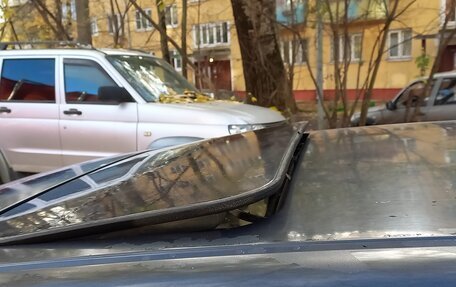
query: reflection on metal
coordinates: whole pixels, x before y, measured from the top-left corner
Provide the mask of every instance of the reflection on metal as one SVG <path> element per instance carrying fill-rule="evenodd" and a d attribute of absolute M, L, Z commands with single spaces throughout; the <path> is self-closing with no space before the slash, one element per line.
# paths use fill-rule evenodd
<path fill-rule="evenodd" d="M 322 131 L 311 134 L 304 160 L 298 168 L 291 189 L 288 204 L 285 208 L 287 213 L 285 221 L 269 228 L 280 227 L 286 232 L 286 240 L 337 240 L 439 236 L 451 236 L 456 234 L 456 162 L 448 160 L 448 156 L 456 147 L 456 133 L 449 134 L 456 125 L 454 121 L 447 123 L 428 123 L 395 125 Z"/>
<path fill-rule="evenodd" d="M 290 151 L 299 141 L 300 136 L 293 127 L 284 125 L 278 127 L 235 135 L 230 137 L 211 140 L 157 153 L 144 153 L 95 171 L 50 190 L 27 202 L 0 215 L 0 243 L 30 236 L 46 235 L 76 229 L 93 229 L 100 225 L 110 226 L 122 222 L 126 228 L 171 221 L 209 214 L 213 214 L 232 208 L 239 208 L 259 200 L 269 195 L 269 191 L 261 196 L 261 191 L 275 186 L 284 175 L 284 166 L 290 159 Z M 204 208 L 196 208 L 201 204 L 209 204 Z M 21 187 L 13 186 L 16 190 Z M 214 203 L 219 206 L 210 206 Z"/>

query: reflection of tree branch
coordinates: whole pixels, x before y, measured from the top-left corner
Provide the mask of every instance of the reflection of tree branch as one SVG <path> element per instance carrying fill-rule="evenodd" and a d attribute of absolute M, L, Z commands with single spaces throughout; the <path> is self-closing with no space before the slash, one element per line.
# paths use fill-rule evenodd
<path fill-rule="evenodd" d="M 172 180 L 164 177 L 158 170 L 155 174 L 155 175 L 154 179 L 152 181 L 157 191 L 159 192 L 160 196 L 157 200 L 151 202 L 151 204 L 158 202 L 160 200 L 165 200 L 170 206 L 174 206 L 175 205 L 171 198 L 168 194 L 174 187 L 178 182 L 182 182 L 180 180 L 183 175 L 189 170 L 190 166 L 191 165 L 186 165 L 182 172 L 178 174 L 176 178 Z M 163 180 L 170 183 L 166 186 L 166 188 L 163 187 L 162 180 Z M 158 184 L 155 179 L 159 180 Z M 201 157 L 201 154 L 197 157 L 197 158 Z"/>
<path fill-rule="evenodd" d="M 222 175 L 226 178 L 230 180 L 231 180 L 231 177 L 227 174 L 226 170 L 222 164 L 212 153 L 207 150 L 209 149 L 205 149 L 204 152 L 204 153 L 208 155 L 208 156 L 217 166 L 221 172 Z"/>
<path fill-rule="evenodd" d="M 212 189 L 219 195 L 223 196 L 223 192 L 222 192 L 216 187 L 212 184 L 208 183 L 206 179 L 203 175 L 200 168 L 198 166 L 197 161 L 193 158 L 189 157 L 190 166 L 199 180 L 205 185 Z"/>

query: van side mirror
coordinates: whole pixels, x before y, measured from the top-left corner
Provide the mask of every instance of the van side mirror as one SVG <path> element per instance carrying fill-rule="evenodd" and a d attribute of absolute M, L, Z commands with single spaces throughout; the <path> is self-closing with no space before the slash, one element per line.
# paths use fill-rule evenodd
<path fill-rule="evenodd" d="M 396 106 L 394 102 L 390 101 L 389 100 L 386 104 L 386 108 L 391 111 L 395 110 L 396 108 Z"/>
<path fill-rule="evenodd" d="M 126 89 L 122 87 L 110 86 L 100 86 L 98 90 L 98 97 L 100 101 L 113 102 L 120 103 L 129 102 L 133 102 L 133 99 Z"/>

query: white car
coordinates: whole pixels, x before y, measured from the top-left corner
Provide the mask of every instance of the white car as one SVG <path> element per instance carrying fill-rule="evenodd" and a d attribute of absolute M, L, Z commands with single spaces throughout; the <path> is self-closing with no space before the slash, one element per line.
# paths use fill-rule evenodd
<path fill-rule="evenodd" d="M 162 103 L 176 99 L 198 97 L 198 91 L 164 61 L 145 53 L 123 50 L 73 49 L 49 49 L 31 50 L 6 50 L 0 52 L 1 79 L 0 84 L 0 183 L 8 181 L 12 171 L 31 173 L 41 172 L 92 159 L 138 150 L 160 148 L 212 137 L 217 137 L 271 125 L 285 120 L 281 114 L 270 109 L 237 103 L 208 101 L 204 103 Z"/>

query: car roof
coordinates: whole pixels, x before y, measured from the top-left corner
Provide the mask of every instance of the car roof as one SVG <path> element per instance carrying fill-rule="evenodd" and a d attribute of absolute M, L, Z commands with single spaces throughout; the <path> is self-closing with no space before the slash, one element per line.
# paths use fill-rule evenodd
<path fill-rule="evenodd" d="M 433 78 L 452 77 L 456 77 L 456 70 L 452 70 L 454 71 L 449 71 L 437 73 L 436 72 L 433 76 Z M 427 80 L 429 78 L 425 76 L 424 77 L 420 77 L 413 80 L 412 82 L 419 81 Z"/>
<path fill-rule="evenodd" d="M 454 177 L 456 166 L 456 121 L 449 122 L 401 124 L 396 125 L 355 128 L 310 132 L 306 152 L 297 165 L 282 211 L 263 222 L 253 224 L 249 230 L 228 230 L 226 234 L 240 234 L 257 237 L 267 241 L 373 239 L 388 237 L 451 236 L 456 228 L 454 219 L 456 183 Z M 288 141 L 278 141 L 287 129 L 265 129 L 263 136 L 258 138 L 249 132 L 244 139 L 233 136 L 214 141 L 198 143 L 191 149 L 196 156 L 200 149 L 227 151 L 232 150 L 236 141 L 242 142 L 243 150 L 249 150 L 249 156 L 233 153 L 231 159 L 219 157 L 221 167 L 235 165 L 237 170 L 242 170 L 243 180 L 249 181 L 257 175 L 247 171 L 246 167 L 252 165 L 249 160 L 260 157 L 267 162 L 277 162 L 278 152 Z M 153 184 L 146 184 L 142 189 L 136 186 L 137 178 L 132 176 L 132 189 L 127 185 L 128 181 L 123 174 L 118 180 L 111 180 L 109 188 L 119 185 L 131 196 L 135 193 L 144 198 L 144 192 L 151 194 Z M 157 160 L 154 164 L 163 165 L 162 171 L 175 173 L 175 166 L 184 164 L 188 155 L 185 148 L 182 158 Z M 190 176 L 187 189 L 190 193 L 197 188 L 200 196 L 204 194 L 206 187 L 213 192 L 215 187 Z M 240 192 L 237 185 L 230 185 L 217 176 L 217 194 L 225 190 L 231 194 Z M 271 141 L 267 138 L 274 138 L 276 144 L 267 146 L 277 153 L 261 152 L 257 147 Z M 218 176 L 218 168 L 205 163 L 202 168 L 211 170 L 202 172 Z M 126 199 L 117 194 L 112 204 L 126 204 Z M 259 165 L 254 172 L 275 172 L 272 166 L 264 169 Z M 103 187 L 92 194 L 107 194 L 112 191 Z M 133 168 L 143 181 L 153 176 L 143 178 L 144 170 Z M 9 219 L 5 218 L 2 224 L 2 232 L 6 232 Z M 71 199 L 60 205 L 69 207 Z M 184 190 L 176 186 L 177 195 Z M 170 150 L 169 154 L 176 155 L 180 152 Z M 148 166 L 149 160 L 141 165 Z M 32 218 L 32 213 L 26 216 Z"/>
<path fill-rule="evenodd" d="M 153 55 L 148 53 L 144 51 L 123 49 L 100 49 L 78 48 L 64 48 L 62 49 L 17 49 L 4 50 L 0 51 L 0 57 L 5 56 L 27 56 L 52 55 L 69 55 L 73 56 L 78 55 L 84 56 L 93 55 L 99 56 L 110 55 L 120 55 L 143 56 L 148 56 L 153 57 Z"/>
<path fill-rule="evenodd" d="M 316 286 L 360 285 L 384 286 L 392 284 L 422 286 L 441 284 L 451 286 L 455 279 L 456 263 L 455 230 L 456 184 L 454 176 L 456 167 L 456 121 L 448 122 L 400 124 L 385 126 L 365 127 L 311 132 L 306 143 L 306 150 L 296 161 L 298 169 L 288 175 L 292 180 L 278 213 L 250 225 L 231 229 L 201 230 L 159 233 L 147 229 L 140 236 L 127 232 L 114 239 L 107 237 L 62 240 L 48 243 L 0 248 L 0 283 L 18 286 L 19 282 L 25 285 L 51 286 L 83 286 L 97 284 L 101 286 L 141 286 L 155 283 L 159 286 L 180 285 L 198 286 L 219 284 L 245 286 L 257 285 L 268 286 L 288 285 L 297 286 Z M 61 217 L 42 217 L 47 220 L 72 220 L 74 215 L 62 212 Z M 279 133 L 271 141 L 280 140 Z M 258 146 L 258 142 L 252 141 L 251 145 Z"/>

